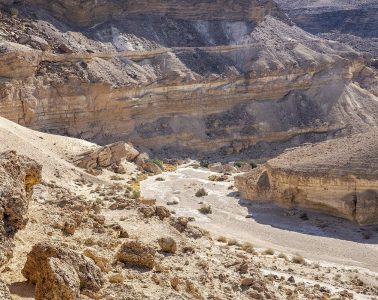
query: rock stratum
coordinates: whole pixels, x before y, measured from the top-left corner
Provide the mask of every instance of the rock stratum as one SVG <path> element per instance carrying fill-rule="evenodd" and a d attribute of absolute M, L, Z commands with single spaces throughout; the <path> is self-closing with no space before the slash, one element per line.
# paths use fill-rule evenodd
<path fill-rule="evenodd" d="M 283 154 L 269 161 L 257 169 L 236 178 L 236 186 L 245 198 L 253 200 L 266 201 L 275 201 L 282 205 L 291 207 L 295 206 L 309 209 L 313 209 L 352 220 L 362 225 L 378 224 L 378 134 L 376 130 L 370 132 L 324 142 L 318 144 L 308 145 L 287 151 Z"/>
<path fill-rule="evenodd" d="M 271 156 L 288 147 L 378 127 L 377 72 L 366 66 L 365 56 L 348 46 L 314 36 L 295 26 L 273 1 L 163 1 L 115 1 L 86 1 L 79 4 L 74 1 L 1 1 L 2 11 L 0 39 L 0 115 L 30 128 L 77 137 L 103 144 L 124 140 L 149 148 L 162 155 L 168 153 L 193 154 L 221 152 L 225 154 L 247 153 L 255 157 Z"/>
<path fill-rule="evenodd" d="M 330 1 L 324 0 L 316 1 L 278 0 L 276 1 L 297 25 L 309 32 L 320 36 L 321 37 L 342 42 L 349 45 L 359 51 L 367 53 L 367 57 L 373 66 L 378 67 L 378 8 L 378 3 L 374 0 L 352 1 Z"/>

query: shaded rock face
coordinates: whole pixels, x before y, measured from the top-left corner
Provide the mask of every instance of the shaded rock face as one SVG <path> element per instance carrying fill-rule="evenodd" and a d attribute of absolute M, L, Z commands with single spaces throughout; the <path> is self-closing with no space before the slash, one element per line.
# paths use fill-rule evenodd
<path fill-rule="evenodd" d="M 12 240 L 17 232 L 26 226 L 28 219 L 28 212 L 29 202 L 32 196 L 33 186 L 39 183 L 41 179 L 41 166 L 34 161 L 26 157 L 17 155 L 15 152 L 11 151 L 0 154 L 0 199 L 0 266 L 6 262 L 12 255 Z"/>
<path fill-rule="evenodd" d="M 277 0 L 277 2 L 297 25 L 309 32 L 327 38 L 345 43 L 360 51 L 370 53 L 376 60 L 378 57 L 378 5 L 377 1 L 371 0 L 359 1 L 355 0 L 351 1 L 307 1 L 285 0 Z"/>
<path fill-rule="evenodd" d="M 35 294 L 36 300 L 52 299 L 67 300 L 81 299 L 80 292 L 85 291 L 97 292 L 101 288 L 104 283 L 104 279 L 100 269 L 90 260 L 84 256 L 66 248 L 48 243 L 40 243 L 33 246 L 32 251 L 28 254 L 27 261 L 21 273 L 32 283 L 36 285 Z"/>
<path fill-rule="evenodd" d="M 299 207 L 312 209 L 348 219 L 363 225 L 378 224 L 378 135 L 375 131 L 347 138 L 338 139 L 314 145 L 305 146 L 288 152 L 270 161 L 249 173 L 236 177 L 235 182 L 236 186 L 246 199 L 258 201 L 275 201 L 286 207 Z"/>
<path fill-rule="evenodd" d="M 117 0 L 92 0 L 79 3 L 73 0 L 59 0 L 55 1 L 33 0 L 13 1 L 5 0 L 1 0 L 0 3 L 7 5 L 15 4 L 21 7 L 23 5 L 32 5 L 46 9 L 55 16 L 61 19 L 69 21 L 81 26 L 87 26 L 106 21 L 110 19 L 115 20 L 137 15 L 145 15 L 166 16 L 180 19 L 217 20 L 250 20 L 259 21 L 268 13 L 278 14 L 280 13 L 275 2 L 271 0 L 219 0 L 215 1 L 205 0 L 194 0 L 190 1 L 180 0 L 170 0 L 166 1 L 152 0 L 127 1 Z"/>
<path fill-rule="evenodd" d="M 377 73 L 365 66 L 364 57 L 349 47 L 335 42 L 318 39 L 291 24 L 272 1 L 105 1 L 57 1 L 30 0 L 13 4 L 24 18 L 6 17 L 1 20 L 5 33 L 1 39 L 0 66 L 0 115 L 32 128 L 86 139 L 103 144 L 124 140 L 152 149 L 162 155 L 171 153 L 192 154 L 221 152 L 227 154 L 246 152 L 262 155 L 268 151 L 279 152 L 287 147 L 310 141 L 314 142 L 341 134 L 365 130 L 378 125 L 377 84 Z"/>

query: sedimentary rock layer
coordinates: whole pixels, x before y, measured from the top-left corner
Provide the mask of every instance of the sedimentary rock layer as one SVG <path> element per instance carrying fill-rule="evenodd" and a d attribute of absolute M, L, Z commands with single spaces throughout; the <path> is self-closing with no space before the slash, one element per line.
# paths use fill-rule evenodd
<path fill-rule="evenodd" d="M 363 225 L 378 223 L 378 131 L 372 131 L 366 133 L 306 146 L 290 150 L 253 171 L 236 178 L 236 186 L 245 198 L 260 201 L 275 201 L 282 205 L 291 207 L 295 206 L 317 210 L 334 215 L 343 217 Z"/>
<path fill-rule="evenodd" d="M 224 2 L 191 1 L 180 7 L 177 2 L 153 2 L 148 9 L 144 2 L 126 1 L 124 10 L 117 10 L 124 18 L 105 16 L 102 22 L 79 28 L 71 25 L 70 18 L 81 19 L 70 12 L 81 5 L 68 1 L 58 1 L 61 5 L 43 1 L 30 1 L 18 6 L 20 17 L 10 17 L 6 12 L 2 21 L 3 29 L 0 56 L 0 115 L 31 128 L 78 137 L 105 144 L 124 139 L 160 152 L 207 153 L 221 150 L 228 154 L 249 151 L 261 156 L 268 151 L 277 152 L 288 146 L 308 141 L 317 141 L 340 134 L 363 131 L 378 125 L 377 77 L 374 71 L 366 67 L 363 56 L 349 47 L 338 43 L 317 38 L 290 24 L 272 2 L 236 1 L 223 5 L 222 19 L 217 18 L 217 8 Z M 98 5 L 109 4 L 109 10 L 120 1 L 96 1 Z M 174 8 L 151 11 L 155 4 Z M 243 8 L 262 12 L 258 18 Z M 87 18 L 93 21 L 90 11 L 77 9 L 78 13 L 88 13 Z M 132 11 L 144 11 L 142 16 L 135 15 Z M 202 13 L 194 16 L 191 11 L 196 9 Z M 42 9 L 41 3 L 45 3 L 48 10 Z M 194 7 L 186 10 L 189 3 Z"/>

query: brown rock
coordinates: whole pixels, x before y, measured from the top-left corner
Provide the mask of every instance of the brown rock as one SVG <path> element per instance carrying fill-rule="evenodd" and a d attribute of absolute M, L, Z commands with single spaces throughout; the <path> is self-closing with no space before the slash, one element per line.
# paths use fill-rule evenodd
<path fill-rule="evenodd" d="M 23 269 L 22 273 L 31 283 L 36 285 L 35 296 L 36 300 L 54 299 L 71 300 L 80 299 L 80 292 L 85 290 L 92 291 L 98 291 L 104 283 L 104 280 L 100 270 L 93 262 L 84 256 L 71 250 L 49 243 L 40 243 L 33 246 L 32 251 L 27 255 L 27 260 Z"/>
<path fill-rule="evenodd" d="M 169 218 L 171 215 L 170 211 L 165 207 L 163 206 L 157 206 L 156 209 L 156 215 L 162 220 L 166 219 L 164 218 Z"/>
<path fill-rule="evenodd" d="M 6 262 L 12 255 L 12 240 L 16 232 L 24 228 L 28 220 L 27 215 L 29 203 L 31 198 L 34 185 L 39 183 L 41 179 L 41 166 L 34 161 L 26 157 L 17 155 L 16 152 L 10 151 L 0 155 L 0 229 L 0 266 Z"/>
<path fill-rule="evenodd" d="M 143 267 L 151 269 L 155 266 L 155 250 L 149 246 L 145 245 L 138 241 L 126 241 L 121 247 L 116 257 L 117 260 L 129 266 L 136 267 Z"/>
<path fill-rule="evenodd" d="M 164 238 L 160 238 L 158 241 L 160 247 L 163 252 L 171 253 L 175 253 L 177 250 L 177 245 L 174 239 L 170 237 L 162 237 Z"/>

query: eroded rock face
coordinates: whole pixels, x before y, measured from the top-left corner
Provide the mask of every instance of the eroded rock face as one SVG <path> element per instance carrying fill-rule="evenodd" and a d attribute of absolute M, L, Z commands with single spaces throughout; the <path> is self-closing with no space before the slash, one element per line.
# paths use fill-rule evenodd
<path fill-rule="evenodd" d="M 139 1 L 61 1 L 32 0 L 12 3 L 24 18 L 5 16 L 1 21 L 5 34 L 1 37 L 0 76 L 5 78 L 0 84 L 0 115 L 32 128 L 83 138 L 103 144 L 124 140 L 152 149 L 161 154 L 176 152 L 185 154 L 221 152 L 225 154 L 248 152 L 258 157 L 264 155 L 271 156 L 287 147 L 307 142 L 316 142 L 341 133 L 358 132 L 378 126 L 377 74 L 365 65 L 364 56 L 345 45 L 314 37 L 288 22 L 272 1 Z M 30 35 L 43 38 L 49 47 L 33 38 L 24 38 Z M 36 23 L 34 15 L 49 21 Z M 72 26 L 76 21 L 81 27 Z"/>
<path fill-rule="evenodd" d="M 80 292 L 85 291 L 89 291 L 96 292 L 103 286 L 104 279 L 100 269 L 89 259 L 84 256 L 66 248 L 46 242 L 37 244 L 33 246 L 32 251 L 28 254 L 27 261 L 21 273 L 32 283 L 36 285 L 35 294 L 36 300 L 54 299 L 65 300 L 69 300 L 80 299 Z"/>
<path fill-rule="evenodd" d="M 367 133 L 302 147 L 289 151 L 270 161 L 249 173 L 236 177 L 235 181 L 236 186 L 245 198 L 260 201 L 275 201 L 284 206 L 288 207 L 297 206 L 320 211 L 355 221 L 362 225 L 378 224 L 378 135 L 376 131 Z"/>
<path fill-rule="evenodd" d="M 129 266 L 134 267 L 141 267 L 150 269 L 154 268 L 155 264 L 155 251 L 153 248 L 138 241 L 125 241 L 122 245 L 117 255 L 117 260 Z"/>
<path fill-rule="evenodd" d="M 28 209 L 33 190 L 33 186 L 39 183 L 41 179 L 41 166 L 33 160 L 26 157 L 17 155 L 16 152 L 11 151 L 0 154 L 0 242 L 0 266 L 6 262 L 12 255 L 12 240 L 16 233 L 27 225 L 28 218 Z"/>

